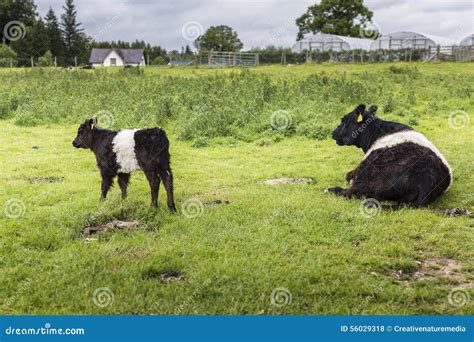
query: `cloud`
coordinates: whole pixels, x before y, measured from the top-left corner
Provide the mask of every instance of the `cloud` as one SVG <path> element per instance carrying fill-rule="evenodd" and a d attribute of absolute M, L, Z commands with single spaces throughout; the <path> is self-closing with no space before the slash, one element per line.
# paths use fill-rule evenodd
<path fill-rule="evenodd" d="M 183 26 L 189 22 L 198 22 L 205 29 L 212 25 L 228 25 L 237 31 L 246 48 L 269 45 L 291 46 L 295 41 L 297 30 L 294 20 L 306 11 L 307 7 L 315 3 L 315 0 L 255 0 L 162 0 L 158 1 L 144 0 L 76 0 L 77 13 L 86 33 L 101 40 L 116 40 L 133 41 L 137 39 L 163 46 L 168 49 L 178 49 L 187 44 L 193 44 L 182 36 Z M 366 5 L 374 12 L 374 20 L 384 33 L 399 31 L 415 31 L 458 39 L 474 32 L 474 2 L 470 0 L 455 1 L 435 0 L 365 0 Z M 44 16 L 50 6 L 60 15 L 64 1 L 58 0 L 37 0 L 39 14 Z"/>

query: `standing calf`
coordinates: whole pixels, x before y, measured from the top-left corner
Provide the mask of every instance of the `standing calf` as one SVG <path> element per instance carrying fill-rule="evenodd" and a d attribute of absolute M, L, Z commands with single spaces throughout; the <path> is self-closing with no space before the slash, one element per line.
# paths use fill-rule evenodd
<path fill-rule="evenodd" d="M 423 206 L 431 202 L 449 188 L 453 179 L 451 168 L 446 160 L 436 147 L 422 134 L 414 131 L 411 127 L 398 123 L 381 120 L 375 117 L 377 106 L 371 106 L 367 112 L 364 105 L 359 105 L 354 111 L 346 115 L 341 119 L 341 123 L 334 131 L 332 135 L 338 145 L 353 145 L 362 149 L 365 154 L 364 158 L 357 168 L 347 174 L 346 179 L 350 184 L 348 190 L 337 187 L 327 189 L 328 192 L 347 197 L 366 197 L 381 200 L 389 200 L 408 204 L 415 207 Z"/>
<path fill-rule="evenodd" d="M 172 211 L 176 211 L 173 195 L 173 177 L 170 165 L 169 142 L 165 132 L 160 128 L 142 129 L 128 129 L 115 131 L 98 128 L 96 118 L 91 118 L 80 125 L 77 136 L 72 143 L 74 147 L 91 149 L 95 155 L 102 179 L 102 189 L 101 201 L 105 200 L 108 191 L 112 185 L 114 177 L 118 175 L 118 181 L 122 194 L 122 198 L 126 199 L 127 187 L 131 172 L 139 169 L 143 170 L 151 188 L 151 205 L 156 207 L 161 179 L 167 192 L 167 206 Z"/>

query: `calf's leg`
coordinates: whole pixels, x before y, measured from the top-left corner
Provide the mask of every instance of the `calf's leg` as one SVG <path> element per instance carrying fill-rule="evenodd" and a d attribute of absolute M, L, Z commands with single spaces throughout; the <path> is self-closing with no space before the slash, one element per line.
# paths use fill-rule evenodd
<path fill-rule="evenodd" d="M 122 199 L 125 199 L 127 195 L 127 187 L 129 182 L 130 176 L 130 174 L 124 173 L 119 173 L 118 176 L 118 183 L 120 187 L 122 195 Z"/>
<path fill-rule="evenodd" d="M 168 170 L 160 170 L 159 174 L 160 174 L 161 179 L 163 180 L 163 184 L 166 190 L 167 194 L 167 205 L 170 211 L 175 212 L 176 212 L 176 209 L 174 201 L 173 186 L 173 175 L 171 169 L 166 169 Z"/>
<path fill-rule="evenodd" d="M 158 194 L 159 194 L 160 179 L 157 174 L 158 173 L 154 170 L 148 170 L 144 171 L 146 177 L 149 183 L 151 191 L 151 206 L 156 207 L 157 207 Z"/>
<path fill-rule="evenodd" d="M 112 185 L 114 176 L 113 174 L 110 174 L 106 172 L 101 172 L 102 181 L 101 186 L 101 196 L 100 201 L 104 201 L 106 198 L 108 191 Z"/>

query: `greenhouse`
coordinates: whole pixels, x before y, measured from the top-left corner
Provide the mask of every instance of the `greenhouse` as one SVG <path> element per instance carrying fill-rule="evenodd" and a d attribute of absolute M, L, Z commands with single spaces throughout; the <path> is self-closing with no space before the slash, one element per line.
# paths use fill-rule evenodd
<path fill-rule="evenodd" d="M 448 38 L 408 31 L 401 31 L 383 35 L 371 43 L 371 50 L 376 50 L 380 49 L 389 50 L 397 50 L 410 48 L 413 49 L 426 49 L 440 45 L 443 46 L 449 46 L 456 45 L 456 42 Z"/>
<path fill-rule="evenodd" d="M 299 53 L 305 50 L 312 51 L 318 51 L 322 52 L 326 51 L 330 51 L 359 50 L 369 50 L 372 42 L 372 40 L 359 38 L 349 37 L 327 34 L 319 33 L 314 35 L 308 36 L 304 38 L 300 41 L 294 44 L 292 48 L 293 51 Z"/>
<path fill-rule="evenodd" d="M 468 36 L 461 40 L 460 45 L 463 46 L 474 46 L 474 34 L 472 34 Z"/>

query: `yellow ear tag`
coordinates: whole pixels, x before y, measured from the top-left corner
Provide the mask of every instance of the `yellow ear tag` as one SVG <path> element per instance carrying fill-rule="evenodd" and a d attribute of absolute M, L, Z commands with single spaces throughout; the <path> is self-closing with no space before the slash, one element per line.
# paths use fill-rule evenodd
<path fill-rule="evenodd" d="M 91 129 L 94 129 L 95 125 L 93 124 L 91 124 Z"/>
<path fill-rule="evenodd" d="M 358 123 L 363 121 L 363 117 L 362 114 L 359 114 L 357 118 L 357 121 Z"/>

